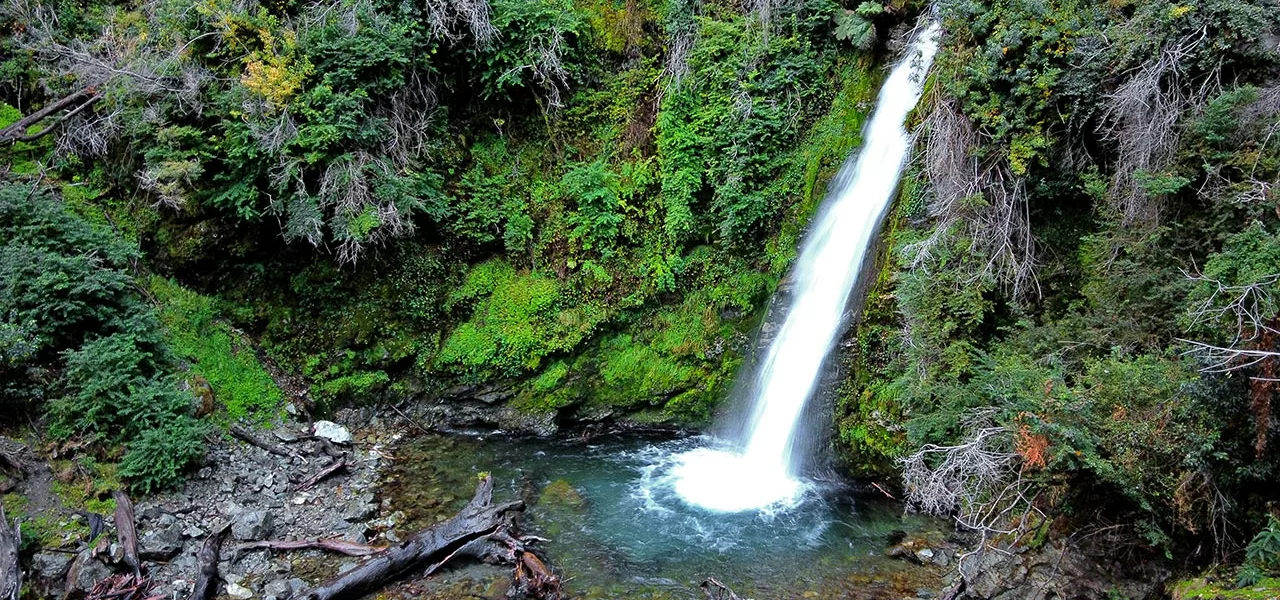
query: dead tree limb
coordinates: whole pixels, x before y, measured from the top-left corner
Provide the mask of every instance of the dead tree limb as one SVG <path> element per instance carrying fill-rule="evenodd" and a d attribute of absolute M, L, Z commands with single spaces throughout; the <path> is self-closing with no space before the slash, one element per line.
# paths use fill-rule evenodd
<path fill-rule="evenodd" d="M 11 526 L 2 506 L 0 506 L 0 600 L 18 600 L 22 586 L 21 572 L 19 563 L 20 527 L 16 521 Z"/>
<path fill-rule="evenodd" d="M 55 125 L 77 114 L 102 97 L 92 86 L 88 86 L 50 103 L 36 112 L 22 118 L 0 131 L 0 143 L 20 141 L 31 141 L 52 132 Z M 38 124 L 55 113 L 70 108 L 71 111 L 59 118 L 57 122 L 33 134 L 27 134 L 27 129 Z"/>
<path fill-rule="evenodd" d="M 321 481 L 335 473 L 350 466 L 345 457 L 334 461 L 329 465 L 323 468 L 315 474 L 297 485 L 293 491 L 303 491 L 315 486 Z"/>
<path fill-rule="evenodd" d="M 699 585 L 709 600 L 743 600 L 735 593 L 727 586 L 714 578 L 708 578 Z"/>
<path fill-rule="evenodd" d="M 369 556 L 385 551 L 388 546 L 375 546 L 355 543 L 346 541 L 339 538 L 303 540 L 268 540 L 252 542 L 238 545 L 235 549 L 237 552 L 264 548 L 274 550 L 284 550 L 320 549 L 336 552 L 350 556 Z"/>
<path fill-rule="evenodd" d="M 262 449 L 272 454 L 284 457 L 292 457 L 296 455 L 292 453 L 280 446 L 263 440 L 252 434 L 249 430 L 237 425 L 232 425 L 228 431 L 232 436 L 245 442 L 251 445 Z"/>
<path fill-rule="evenodd" d="M 303 593 L 298 597 L 308 600 L 336 600 L 359 597 L 412 570 L 436 563 L 455 555 L 466 545 L 495 533 L 504 527 L 504 517 L 508 512 L 523 510 L 524 504 L 520 501 L 492 504 L 492 477 L 485 477 L 478 485 L 473 499 L 454 517 L 436 526 L 427 529 L 379 556 L 317 587 Z"/>
<path fill-rule="evenodd" d="M 117 490 L 112 493 L 116 503 L 114 518 L 118 539 L 123 551 L 125 564 L 130 568 L 136 578 L 141 577 L 141 563 L 139 559 L 138 540 L 135 522 L 135 512 L 131 501 L 123 491 Z"/>
<path fill-rule="evenodd" d="M 221 528 L 210 534 L 196 555 L 199 562 L 199 575 L 187 600 L 212 600 L 216 595 L 218 584 L 218 567 L 220 548 L 230 531 L 230 525 L 223 525 Z"/>

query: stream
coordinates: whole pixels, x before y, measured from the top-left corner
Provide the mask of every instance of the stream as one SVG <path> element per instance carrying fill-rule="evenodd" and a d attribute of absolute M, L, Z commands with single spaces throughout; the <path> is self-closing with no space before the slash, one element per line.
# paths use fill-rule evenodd
<path fill-rule="evenodd" d="M 468 500 L 480 473 L 491 473 L 495 480 L 495 499 L 522 498 L 528 503 L 521 530 L 551 539 L 543 548 L 549 561 L 566 580 L 565 590 L 574 598 L 705 599 L 697 584 L 713 576 L 747 598 L 894 598 L 914 596 L 919 588 L 938 588 L 938 571 L 883 556 L 895 531 L 935 540 L 945 535 L 937 521 L 903 513 L 902 506 L 879 495 L 869 496 L 844 483 L 807 481 L 801 497 L 792 505 L 771 510 L 722 513 L 689 506 L 677 496 L 672 471 L 681 453 L 718 443 L 706 437 L 673 439 L 614 435 L 606 441 L 584 442 L 502 436 L 431 435 L 401 444 L 382 485 L 394 509 L 404 512 L 399 531 L 413 531 L 449 517 Z M 438 581 L 418 582 L 412 593 L 419 596 L 477 598 L 502 597 L 501 580 L 510 576 L 506 569 L 472 567 L 445 575 Z M 440 593 L 445 588 L 456 590 L 454 595 Z"/>

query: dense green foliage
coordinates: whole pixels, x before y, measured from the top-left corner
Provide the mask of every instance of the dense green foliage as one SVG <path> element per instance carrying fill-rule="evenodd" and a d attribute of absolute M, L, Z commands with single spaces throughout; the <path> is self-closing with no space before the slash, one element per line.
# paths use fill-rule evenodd
<path fill-rule="evenodd" d="M 927 444 L 954 444 L 969 436 L 974 415 L 1008 432 L 1001 447 L 1019 456 L 1021 475 L 1041 508 L 1079 520 L 1098 519 L 1118 524 L 1156 553 L 1200 552 L 1199 558 L 1224 558 L 1242 543 L 1231 530 L 1257 531 L 1275 494 L 1266 485 L 1280 475 L 1270 404 L 1275 391 L 1278 246 L 1275 181 L 1280 180 L 1280 149 L 1272 138 L 1280 128 L 1279 55 L 1271 41 L 1280 29 L 1280 11 L 1270 2 L 941 2 L 939 6 L 948 33 L 922 113 L 921 165 L 903 186 L 880 273 L 857 333 L 854 375 L 840 388 L 839 429 L 853 465 L 890 470 L 895 460 Z"/>
<path fill-rule="evenodd" d="M 9 3 L 0 82 L 0 126 L 83 90 L 95 99 L 19 131 L 31 138 L 7 144 L 6 200 L 0 357 L 7 407 L 46 412 L 55 432 L 129 450 L 123 471 L 144 486 L 163 484 L 195 453 L 200 429 L 174 375 L 174 356 L 189 367 L 188 385 L 215 399 L 214 421 L 273 417 L 286 399 L 277 382 L 287 376 L 320 412 L 345 404 L 502 389 L 511 408 L 539 423 L 570 426 L 607 419 L 686 426 L 706 424 L 727 392 L 769 296 L 784 276 L 828 178 L 859 142 L 889 44 L 926 8 L 922 2 L 692 2 L 684 0 L 503 0 L 415 5 L 378 0 L 94 4 L 93 11 L 54 0 Z M 1218 560 L 1244 547 L 1241 533 L 1267 527 L 1268 483 L 1280 476 L 1271 403 L 1276 390 L 1280 262 L 1280 75 L 1280 10 L 1273 0 L 946 0 L 936 5 L 947 35 L 921 105 L 909 120 L 922 134 L 883 240 L 863 315 L 840 350 L 848 375 L 837 390 L 835 447 L 846 468 L 884 474 L 921 446 L 961 441 L 976 413 L 1001 431 L 1041 509 L 1071 519 L 1123 524 L 1129 537 L 1159 554 Z M 60 187 L 63 203 L 31 189 Z"/>
<path fill-rule="evenodd" d="M 172 483 L 183 469 L 203 453 L 203 426 L 193 418 L 191 396 L 179 390 L 162 331 L 151 307 L 141 298 L 129 269 L 136 254 L 113 235 L 74 216 L 48 195 L 24 186 L 4 186 L 0 190 L 0 311 L 5 314 L 4 363 L 0 368 L 3 384 L 0 409 L 12 415 L 21 404 L 49 401 L 52 435 L 64 439 L 77 435 L 107 451 L 121 445 L 127 449 L 120 472 L 145 491 Z"/>

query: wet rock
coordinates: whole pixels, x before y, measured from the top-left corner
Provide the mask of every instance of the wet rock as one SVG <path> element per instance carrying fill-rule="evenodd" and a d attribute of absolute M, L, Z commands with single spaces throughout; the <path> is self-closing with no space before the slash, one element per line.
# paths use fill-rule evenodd
<path fill-rule="evenodd" d="M 324 438 L 335 444 L 350 444 L 352 441 L 352 436 L 349 430 L 342 426 L 332 422 L 323 420 L 315 422 L 313 429 L 313 434 L 318 437 Z"/>
<path fill-rule="evenodd" d="M 585 501 L 581 495 L 567 480 L 561 479 L 549 483 L 544 489 L 539 497 L 539 505 L 545 508 L 566 508 L 575 510 L 580 509 L 585 505 Z"/>
<path fill-rule="evenodd" d="M 159 561 L 166 561 L 177 555 L 182 549 L 182 529 L 173 519 L 169 525 L 147 530 L 139 540 L 141 557 L 148 560 Z"/>
<path fill-rule="evenodd" d="M 253 541 L 265 539 L 271 535 L 274 525 L 274 519 L 271 512 L 263 510 L 246 510 L 235 516 L 232 526 L 232 534 L 235 539 L 243 541 Z"/>

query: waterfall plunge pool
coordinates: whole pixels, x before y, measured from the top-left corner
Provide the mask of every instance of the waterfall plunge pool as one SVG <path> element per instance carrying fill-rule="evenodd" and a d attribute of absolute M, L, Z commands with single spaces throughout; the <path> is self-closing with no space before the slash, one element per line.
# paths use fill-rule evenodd
<path fill-rule="evenodd" d="M 675 490 L 681 457 L 700 448 L 714 451 L 717 441 L 704 437 L 676 439 L 615 435 L 606 440 L 587 442 L 490 435 L 431 435 L 403 443 L 393 453 L 395 458 L 381 485 L 393 509 L 405 512 L 396 529 L 403 535 L 449 517 L 470 498 L 478 474 L 489 471 L 495 478 L 495 499 L 523 498 L 529 506 L 522 517 L 521 530 L 551 539 L 544 549 L 551 565 L 566 578 L 566 590 L 572 598 L 649 599 L 703 599 L 697 584 L 709 577 L 718 578 L 746 598 L 759 600 L 797 598 L 899 599 L 915 595 L 918 588 L 939 588 L 939 570 L 884 557 L 889 538 L 898 530 L 914 537 L 937 539 L 944 535 L 941 522 L 903 513 L 902 507 L 877 494 L 862 494 L 845 482 L 804 481 L 789 502 L 770 504 L 766 509 L 726 513 L 689 506 Z M 500 598 L 507 569 L 473 566 L 401 586 L 402 595 L 425 598 Z"/>

